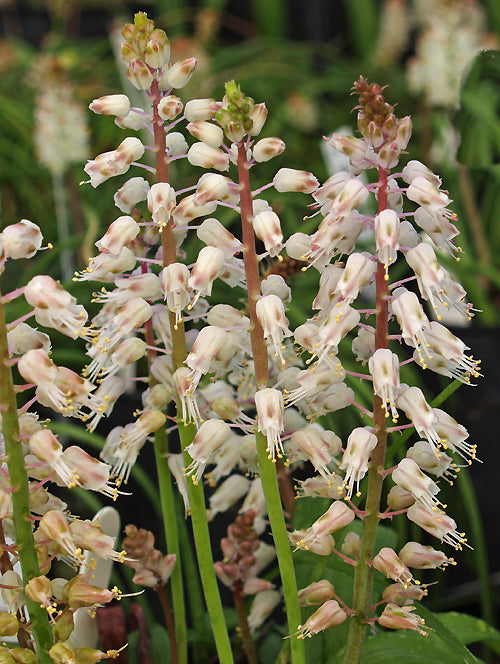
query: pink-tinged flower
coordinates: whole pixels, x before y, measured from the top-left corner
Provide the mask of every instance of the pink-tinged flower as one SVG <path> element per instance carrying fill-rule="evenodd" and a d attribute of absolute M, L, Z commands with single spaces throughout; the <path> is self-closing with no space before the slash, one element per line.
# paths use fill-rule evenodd
<path fill-rule="evenodd" d="M 352 174 L 346 171 L 338 171 L 327 179 L 321 187 L 312 194 L 314 199 L 322 205 L 337 198 L 344 188 L 348 181 L 353 178 Z"/>
<path fill-rule="evenodd" d="M 437 420 L 432 408 L 427 402 L 420 388 L 412 386 L 402 392 L 399 396 L 397 402 L 397 406 L 404 411 L 409 420 L 411 420 L 416 430 L 419 435 L 426 438 L 430 444 L 432 444 L 435 450 L 441 445 L 442 441 L 435 427 Z"/>
<path fill-rule="evenodd" d="M 335 294 L 340 295 L 343 307 L 346 304 L 351 304 L 357 297 L 361 289 L 366 285 L 373 275 L 375 269 L 375 265 L 368 253 L 353 253 L 348 257 L 342 274 L 336 285 Z"/>
<path fill-rule="evenodd" d="M 96 257 L 89 260 L 89 266 L 81 272 L 75 278 L 76 281 L 100 281 L 104 283 L 112 283 L 117 275 L 131 270 L 135 267 L 137 260 L 134 254 L 129 248 L 125 246 L 115 255 L 110 253 L 102 252 Z"/>
<path fill-rule="evenodd" d="M 160 88 L 166 90 L 171 87 L 172 88 L 179 89 L 185 86 L 189 81 L 194 71 L 197 64 L 197 61 L 194 57 L 173 63 L 169 68 L 165 70 L 160 80 Z"/>
<path fill-rule="evenodd" d="M 76 559 L 78 556 L 77 547 L 74 541 L 65 515 L 60 510 L 48 510 L 42 517 L 39 523 L 39 530 L 44 539 L 49 540 L 55 546 L 57 551 L 64 554 L 68 554 Z"/>
<path fill-rule="evenodd" d="M 385 268 L 394 263 L 397 257 L 397 251 L 399 248 L 399 221 L 398 216 L 394 210 L 387 209 L 379 213 L 375 218 L 375 232 L 378 260 L 384 264 Z"/>
<path fill-rule="evenodd" d="M 305 171 L 287 168 L 281 168 L 273 178 L 273 185 L 277 192 L 288 192 L 292 191 L 297 192 L 301 192 L 309 194 L 315 191 L 318 187 L 319 183 L 312 173 Z"/>
<path fill-rule="evenodd" d="M 276 590 L 264 590 L 256 595 L 251 605 L 248 617 L 248 623 L 251 632 L 254 632 L 257 628 L 261 626 L 281 600 L 280 592 Z"/>
<path fill-rule="evenodd" d="M 204 220 L 198 228 L 197 233 L 198 238 L 206 244 L 220 248 L 230 257 L 239 252 L 242 247 L 242 243 L 215 218 L 210 218 Z"/>
<path fill-rule="evenodd" d="M 374 393 L 380 397 L 383 402 L 382 406 L 385 410 L 386 417 L 389 417 L 389 409 L 392 415 L 393 422 L 397 422 L 398 416 L 396 408 L 396 400 L 399 393 L 400 386 L 399 371 L 399 360 L 397 355 L 389 350 L 380 348 L 370 357 L 368 365 L 370 373 L 373 379 L 373 387 Z"/>
<path fill-rule="evenodd" d="M 437 484 L 423 473 L 415 461 L 410 458 L 404 458 L 392 472 L 392 478 L 394 482 L 412 495 L 416 501 L 418 501 L 429 510 L 434 510 L 442 505 L 435 497 L 439 490 Z"/>
<path fill-rule="evenodd" d="M 146 200 L 150 185 L 143 177 L 133 177 L 126 181 L 114 195 L 114 203 L 123 213 L 130 214 L 137 203 Z"/>
<path fill-rule="evenodd" d="M 215 279 L 223 266 L 225 256 L 223 250 L 212 246 L 206 246 L 201 249 L 194 265 L 191 270 L 191 275 L 188 280 L 188 287 L 196 292 L 194 300 L 190 306 L 194 306 L 200 296 L 210 296 L 212 292 L 212 286 Z"/>
<path fill-rule="evenodd" d="M 225 199 L 228 195 L 231 182 L 228 178 L 218 174 L 210 173 L 204 173 L 198 181 L 196 191 L 194 195 L 194 203 L 201 206 L 211 201 Z"/>
<path fill-rule="evenodd" d="M 406 183 L 411 184 L 416 177 L 423 177 L 436 187 L 439 188 L 441 185 L 441 178 L 433 173 L 430 169 L 418 160 L 410 160 L 402 170 L 402 178 Z"/>
<path fill-rule="evenodd" d="M 366 140 L 340 134 L 334 134 L 328 139 L 328 144 L 336 150 L 347 156 L 354 172 L 359 173 L 368 168 L 373 167 L 376 163 L 376 154 L 371 146 Z"/>
<path fill-rule="evenodd" d="M 362 181 L 357 178 L 351 178 L 346 181 L 339 194 L 334 199 L 330 209 L 330 214 L 334 217 L 346 217 L 356 208 L 364 202 L 368 196 L 368 190 Z"/>
<path fill-rule="evenodd" d="M 393 549 L 384 546 L 373 559 L 373 567 L 377 570 L 382 573 L 388 578 L 402 583 L 406 587 L 411 584 L 413 578 L 411 572 L 399 558 Z"/>
<path fill-rule="evenodd" d="M 476 459 L 476 451 L 477 447 L 475 444 L 467 443 L 466 440 L 470 435 L 464 426 L 459 424 L 456 420 L 443 410 L 434 407 L 433 412 L 436 419 L 435 428 L 441 439 L 443 449 L 450 449 L 464 458 L 469 465 Z"/>
<path fill-rule="evenodd" d="M 167 152 L 170 157 L 181 156 L 186 156 L 188 149 L 188 145 L 186 140 L 183 134 L 179 132 L 169 132 L 166 136 L 166 146 Z"/>
<path fill-rule="evenodd" d="M 426 332 L 430 328 L 430 324 L 417 297 L 414 293 L 403 288 L 397 288 L 394 293 L 394 298 L 391 303 L 392 310 L 398 321 L 402 334 L 403 340 L 409 345 L 416 348 L 421 358 L 420 362 L 423 366 L 425 362 L 422 357 L 423 349 L 427 343 L 426 336 Z"/>
<path fill-rule="evenodd" d="M 286 398 L 287 406 L 293 405 L 302 400 L 309 400 L 319 395 L 319 394 L 328 392 L 332 385 L 342 382 L 344 378 L 344 374 L 342 366 L 338 361 L 334 370 L 330 365 L 322 366 L 305 369 L 297 372 L 294 379 L 299 385 L 299 387 L 286 392 Z"/>
<path fill-rule="evenodd" d="M 124 427 L 115 427 L 108 435 L 100 456 L 104 461 L 112 466 L 111 476 L 116 478 L 117 486 L 123 482 L 127 483 L 131 469 L 135 462 L 142 447 L 149 436 L 165 424 L 166 416 L 158 410 L 144 410 L 136 421 L 128 424 Z"/>
<path fill-rule="evenodd" d="M 10 355 L 23 355 L 29 350 L 41 349 L 47 353 L 51 350 L 51 342 L 48 335 L 30 327 L 27 323 L 21 322 L 7 332 L 7 341 Z"/>
<path fill-rule="evenodd" d="M 117 497 L 118 492 L 115 486 L 110 483 L 109 478 L 111 469 L 109 465 L 94 458 L 78 446 L 70 446 L 63 451 L 62 456 L 62 460 L 68 468 L 72 469 L 74 480 L 78 486 L 84 489 L 98 492 L 115 500 Z"/>
<path fill-rule="evenodd" d="M 0 255 L 16 260 L 21 259 L 30 258 L 34 256 L 41 246 L 43 238 L 39 227 L 32 222 L 23 218 L 20 222 L 6 226 L 0 234 Z"/>
<path fill-rule="evenodd" d="M 182 414 L 182 419 L 185 423 L 190 422 L 203 422 L 196 399 L 193 387 L 193 371 L 187 367 L 181 366 L 173 373 L 173 383 L 176 394 L 181 402 Z"/>
<path fill-rule="evenodd" d="M 209 371 L 212 364 L 227 343 L 227 334 L 225 330 L 219 327 L 209 325 L 204 327 L 200 330 L 191 350 L 186 359 L 186 363 L 192 372 L 191 376 L 193 388 L 195 390 L 201 377 Z"/>
<path fill-rule="evenodd" d="M 144 52 L 144 58 L 147 65 L 153 69 L 160 69 L 169 63 L 170 55 L 170 43 L 163 30 L 155 30 L 151 35 Z"/>
<path fill-rule="evenodd" d="M 344 481 L 348 498 L 352 496 L 355 483 L 356 486 L 356 495 L 359 495 L 359 483 L 366 473 L 368 469 L 368 465 L 371 451 L 377 446 L 377 437 L 366 428 L 358 427 L 352 431 L 347 440 L 346 449 L 344 453 L 339 468 L 346 471 Z"/>
<path fill-rule="evenodd" d="M 408 629 L 414 630 L 423 635 L 428 635 L 424 628 L 425 622 L 418 614 L 411 613 L 416 610 L 414 606 L 407 606 L 401 607 L 393 603 L 388 603 L 383 612 L 376 622 L 383 626 L 392 629 L 402 629 L 406 631 Z"/>
<path fill-rule="evenodd" d="M 97 186 L 111 177 L 123 174 L 127 172 L 132 162 L 141 158 L 144 152 L 144 147 L 139 139 L 132 137 L 128 137 L 120 144 L 116 150 L 100 154 L 93 160 L 89 160 L 83 170 L 90 176 L 90 182 L 93 188 Z"/>
<path fill-rule="evenodd" d="M 466 351 L 471 350 L 460 339 L 450 332 L 447 328 L 436 321 L 431 321 L 429 330 L 426 333 L 426 346 L 422 348 L 422 353 L 425 354 L 425 361 L 430 369 L 459 380 L 469 385 L 472 377 L 475 378 L 479 377 L 480 360 L 474 360 L 472 356 L 466 354 Z"/>
<path fill-rule="evenodd" d="M 267 439 L 267 444 L 268 458 L 275 463 L 277 457 L 281 459 L 284 453 L 282 442 L 280 437 L 284 430 L 283 419 L 284 406 L 282 393 L 279 390 L 271 388 L 263 388 L 255 393 L 255 402 L 257 413 L 257 423 L 258 431 L 264 434 Z"/>
<path fill-rule="evenodd" d="M 188 282 L 190 276 L 188 267 L 181 263 L 173 263 L 163 269 L 160 275 L 162 289 L 168 309 L 174 313 L 176 318 L 176 326 L 182 319 L 182 311 L 188 305 L 190 300 Z"/>
<path fill-rule="evenodd" d="M 199 166 L 203 168 L 214 168 L 219 171 L 226 171 L 229 167 L 229 155 L 218 148 L 209 146 L 202 142 L 197 142 L 190 147 L 188 153 L 188 160 L 191 165 L 195 166 Z"/>
<path fill-rule="evenodd" d="M 256 313 L 263 330 L 264 337 L 271 343 L 277 356 L 281 357 L 283 365 L 284 360 L 281 354 L 281 346 L 283 338 L 291 336 L 293 333 L 289 330 L 283 302 L 280 298 L 272 294 L 263 296 L 256 302 Z"/>
<path fill-rule="evenodd" d="M 334 306 L 330 311 L 327 318 L 318 330 L 315 353 L 318 355 L 318 363 L 324 362 L 335 367 L 338 363 L 336 356 L 341 339 L 351 330 L 359 324 L 360 320 L 360 315 L 357 309 L 347 306 L 338 307 Z"/>
<path fill-rule="evenodd" d="M 193 460 L 186 470 L 186 474 L 192 476 L 193 483 L 197 484 L 201 478 L 207 464 L 212 462 L 214 456 L 217 452 L 229 439 L 233 435 L 230 426 L 222 420 L 215 419 L 211 419 L 202 423 L 195 436 L 192 443 L 185 449 Z"/>
<path fill-rule="evenodd" d="M 447 195 L 443 192 L 432 182 L 424 176 L 418 175 L 412 179 L 406 193 L 408 199 L 415 202 L 426 209 L 431 212 L 437 212 L 441 211 L 449 205 L 451 201 Z"/>
<path fill-rule="evenodd" d="M 89 521 L 85 520 L 74 519 L 68 524 L 72 539 L 78 548 L 95 553 L 98 557 L 119 562 L 123 562 L 127 560 L 125 551 L 120 552 L 114 551 L 115 538 L 105 534 L 99 526 L 93 524 Z"/>
<path fill-rule="evenodd" d="M 195 199 L 195 194 L 193 194 L 183 198 L 178 205 L 174 208 L 172 216 L 175 224 L 181 227 L 180 230 L 184 227 L 191 221 L 197 218 L 205 216 L 213 213 L 217 207 L 217 201 L 213 200 L 206 201 L 204 204 L 198 205 Z"/>
<path fill-rule="evenodd" d="M 97 99 L 94 99 L 89 106 L 90 110 L 97 114 L 112 115 L 122 117 L 127 115 L 130 110 L 130 101 L 126 95 L 122 94 L 116 94 L 112 95 L 106 95 Z"/>
<path fill-rule="evenodd" d="M 330 546 L 331 543 L 329 538 L 331 534 L 350 524 L 355 519 L 355 514 L 346 503 L 340 500 L 335 500 L 324 514 L 317 519 L 310 527 L 302 531 L 295 531 L 301 533 L 301 537 L 295 541 L 297 548 L 301 548 L 313 551 L 313 547 L 318 544 L 320 545 L 324 540 Z"/>
<path fill-rule="evenodd" d="M 330 479 L 333 473 L 329 467 L 332 464 L 335 457 L 341 450 L 341 442 L 340 438 L 330 431 L 323 431 L 313 426 L 310 426 L 294 432 L 290 438 L 289 445 L 293 451 L 297 450 L 300 457 L 308 459 L 312 464 L 317 472 L 326 479 Z"/>
<path fill-rule="evenodd" d="M 202 120 L 209 120 L 214 118 L 219 106 L 219 104 L 214 99 L 207 98 L 203 99 L 194 99 L 187 102 L 184 109 L 184 113 L 185 117 L 188 122 L 196 122 Z"/>
<path fill-rule="evenodd" d="M 273 210 L 265 210 L 256 215 L 253 219 L 252 223 L 255 234 L 264 244 L 266 250 L 272 258 L 281 253 L 283 237 L 279 218 Z"/>
<path fill-rule="evenodd" d="M 422 600 L 427 594 L 427 590 L 425 586 L 412 585 L 408 586 L 405 584 L 397 582 L 386 587 L 382 594 L 382 600 L 387 603 L 392 603 L 401 606 L 410 606 L 416 601 Z"/>
<path fill-rule="evenodd" d="M 209 509 L 209 518 L 213 519 L 218 513 L 226 511 L 242 498 L 248 492 L 250 480 L 242 475 L 234 474 L 226 478 L 209 498 L 210 511 Z"/>
<path fill-rule="evenodd" d="M 458 550 L 462 550 L 462 545 L 466 544 L 465 533 L 461 533 L 457 531 L 457 525 L 455 521 L 444 513 L 436 510 L 430 511 L 416 502 L 415 504 L 408 508 L 407 515 L 408 519 L 419 526 L 424 530 L 434 536 L 442 542 L 449 544 Z"/>
<path fill-rule="evenodd" d="M 459 233 L 458 229 L 452 224 L 444 213 L 436 212 L 432 212 L 423 207 L 418 207 L 414 215 L 414 220 L 425 232 L 431 239 L 438 250 L 444 253 L 448 253 L 455 257 L 455 252 L 460 251 L 453 241 Z"/>
<path fill-rule="evenodd" d="M 167 183 L 162 182 L 153 184 L 149 190 L 147 196 L 147 203 L 149 211 L 151 212 L 154 223 L 159 227 L 159 231 L 162 232 L 163 228 L 168 224 L 173 210 L 176 204 L 176 199 L 175 190 Z"/>
<path fill-rule="evenodd" d="M 451 558 L 449 558 L 442 552 L 437 550 L 430 546 L 426 546 L 414 541 L 406 543 L 399 553 L 399 558 L 409 567 L 420 569 L 432 569 L 443 568 L 449 564 L 453 565 L 457 563 Z"/>
<path fill-rule="evenodd" d="M 336 600 L 331 599 L 327 601 L 307 619 L 304 625 L 299 625 L 298 638 L 303 639 L 311 636 L 332 627 L 342 623 L 348 616 Z"/>
<path fill-rule="evenodd" d="M 137 222 L 130 216 L 121 216 L 114 220 L 110 225 L 104 236 L 99 240 L 95 244 L 100 251 L 106 251 L 118 257 L 123 247 L 131 243 L 139 235 L 140 228 Z"/>
<path fill-rule="evenodd" d="M 452 484 L 456 476 L 456 472 L 458 472 L 458 468 L 451 458 L 440 449 L 437 456 L 434 446 L 430 444 L 427 440 L 420 440 L 407 450 L 407 457 L 412 459 L 416 462 L 420 469 L 439 477 L 443 477 Z"/>

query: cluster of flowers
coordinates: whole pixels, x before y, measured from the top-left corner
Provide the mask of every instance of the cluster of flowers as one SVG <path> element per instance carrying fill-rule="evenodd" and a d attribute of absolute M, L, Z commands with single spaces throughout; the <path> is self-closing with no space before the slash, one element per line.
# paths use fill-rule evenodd
<path fill-rule="evenodd" d="M 183 103 L 172 91 L 187 84 L 196 64 L 193 59 L 171 64 L 167 36 L 140 13 L 124 30 L 122 52 L 130 81 L 148 95 L 153 111 L 133 108 L 123 94 L 96 99 L 90 106 L 95 112 L 117 116 L 117 125 L 134 130 L 150 129 L 155 145 L 146 147 L 137 136 L 126 138 L 116 150 L 100 155 L 84 167 L 93 186 L 128 171 L 150 149 L 156 154 L 155 183 L 134 176 L 119 188 L 114 201 L 122 213 L 96 244 L 100 252 L 76 278 L 110 285 L 93 294 L 102 307 L 88 327 L 86 312 L 58 283 L 47 277 L 35 277 L 23 291 L 39 324 L 87 341 L 90 360 L 82 377 L 51 362 L 48 337 L 23 327 L 21 351 L 10 339 L 11 352 L 22 354 L 17 367 L 25 380 L 36 387 L 36 399 L 62 415 L 82 418 L 92 431 L 103 415 L 108 415 L 127 386 L 121 370 L 145 358 L 148 368 L 140 413 L 134 421 L 110 432 L 98 463 L 77 447 L 64 450 L 55 436 L 24 409 L 22 435 L 30 445 L 26 465 L 35 477 L 87 488 L 115 497 L 121 482 L 125 482 L 144 442 L 166 425 L 169 403 L 178 401 L 178 423 L 195 424 L 195 435 L 183 455 L 170 454 L 169 465 L 189 511 L 187 480 L 197 483 L 204 477 L 217 487 L 210 499 L 211 517 L 242 500 L 241 514 L 251 512 L 251 530 L 261 536 L 266 530 L 266 505 L 258 472 L 256 436 L 265 435 L 269 459 L 279 470 L 309 461 L 316 474 L 301 483 L 299 495 L 331 497 L 331 507 L 309 527 L 288 533 L 292 545 L 320 555 L 338 554 L 352 565 L 370 565 L 393 581 L 384 594 L 385 608 L 373 618 L 386 627 L 424 630 L 412 603 L 425 594 L 409 569 L 435 568 L 454 562 L 440 551 L 410 541 L 398 553 L 385 547 L 369 560 L 359 560 L 360 538 L 352 531 L 337 549 L 333 535 L 359 518 L 379 518 L 379 509 L 359 510 L 356 499 L 376 450 L 383 451 L 374 475 L 393 478 L 383 518 L 400 512 L 439 540 L 459 549 L 467 541 L 436 497 L 439 489 L 434 480 L 458 470 L 448 451 L 459 453 L 469 464 L 476 454 L 465 429 L 444 411 L 430 406 L 421 390 L 400 382 L 400 356 L 389 348 L 389 340 L 410 347 L 415 364 L 466 383 L 479 375 L 478 363 L 467 354 L 468 348 L 439 321 L 450 307 L 467 319 L 474 314 L 463 290 L 450 273 L 439 265 L 435 251 L 456 255 L 454 217 L 439 178 L 419 162 L 411 161 L 399 172 L 394 172 L 411 136 L 411 118 L 397 119 L 379 87 L 360 79 L 354 86 L 360 97 L 358 123 L 362 138 L 334 135 L 330 144 L 348 157 L 352 169 L 332 175 L 322 186 L 310 172 L 281 167 L 268 185 L 251 192 L 249 175 L 255 166 L 280 154 L 286 146 L 278 137 L 258 139 L 268 111 L 229 83 L 222 102 L 202 98 Z M 66 519 L 63 506 L 50 504 L 35 533 L 47 557 L 58 552 L 76 558 L 81 547 L 115 559 L 123 559 L 91 524 Z M 285 248 L 288 256 L 319 272 L 319 288 L 311 304 L 315 314 L 292 332 L 285 312 L 293 292 L 283 277 L 275 273 L 254 283 L 258 259 L 280 257 Z M 278 192 L 310 193 L 321 223 L 312 235 L 297 232 L 285 241 L 279 217 L 260 193 L 271 186 Z M 303 605 L 321 605 L 296 632 L 302 638 L 341 622 L 358 610 L 337 597 L 330 583 L 323 581 L 300 591 Z M 360 407 L 369 424 L 355 428 L 345 442 L 316 420 L 356 403 L 354 390 L 344 382 L 347 375 L 373 382 L 374 412 Z M 254 561 L 243 574 L 239 538 L 227 538 L 227 562 L 218 565 L 219 574 L 228 584 L 241 583 L 275 603 L 277 593 L 254 576 L 266 544 L 251 537 L 248 554 Z M 25 221 L 1 236 L 3 257 L 28 257 L 42 245 L 35 225 Z M 405 427 L 413 426 L 420 438 L 395 468 L 383 471 L 386 436 Z M 176 191 L 168 177 L 169 164 L 185 156 L 192 166 L 208 169 L 189 190 Z M 248 290 L 247 308 L 242 312 L 230 304 L 209 304 L 215 279 Z M 415 291 L 390 281 L 389 269 L 403 255 L 422 299 L 427 301 L 437 320 L 429 320 Z M 352 352 L 369 370 L 359 375 L 344 369 L 338 356 L 342 340 L 352 332 Z M 242 215 L 244 229 L 241 241 L 212 215 L 221 205 Z M 192 228 L 204 246 L 192 264 L 181 263 L 182 245 Z M 376 284 L 376 309 L 354 308 L 362 288 Z M 357 238 L 367 230 L 373 234 L 374 252 L 356 251 Z M 258 257 L 245 232 L 245 223 L 262 243 L 265 251 Z M 367 185 L 360 173 L 374 168 L 379 180 Z M 196 140 L 191 145 L 177 129 L 185 119 L 187 132 Z M 368 210 L 370 197 L 378 204 L 375 216 L 356 209 Z M 225 174 L 234 164 L 238 169 L 238 181 Z M 405 413 L 409 424 L 398 426 L 399 412 Z M 404 197 L 414 205 L 407 212 L 403 206 Z M 184 356 L 178 346 L 187 343 L 189 352 Z M 184 321 L 194 324 L 184 336 Z M 20 322 L 8 331 L 15 336 Z"/>

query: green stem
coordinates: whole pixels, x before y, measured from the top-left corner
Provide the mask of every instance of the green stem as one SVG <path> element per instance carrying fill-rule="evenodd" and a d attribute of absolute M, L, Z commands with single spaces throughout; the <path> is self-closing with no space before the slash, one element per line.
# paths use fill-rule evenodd
<path fill-rule="evenodd" d="M 28 476 L 25 469 L 23 452 L 21 444 L 15 392 L 10 364 L 3 302 L 0 292 L 0 403 L 2 407 L 2 431 L 10 481 L 14 489 L 12 493 L 13 513 L 13 522 L 22 573 L 23 583 L 27 583 L 33 578 L 40 576 L 40 573 L 30 517 Z M 52 660 L 47 652 L 53 644 L 51 629 L 47 613 L 39 604 L 26 597 L 26 604 L 31 624 L 31 628 L 40 664 L 51 664 Z"/>
<path fill-rule="evenodd" d="M 175 617 L 175 637 L 177 652 L 177 664 L 187 664 L 187 631 L 181 559 L 181 552 L 178 535 L 173 488 L 171 475 L 168 465 L 168 437 L 165 429 L 161 429 L 156 432 L 154 439 L 154 447 L 160 497 L 167 548 L 169 554 L 175 554 L 177 563 L 170 578 L 170 583 L 173 609 Z"/>
<path fill-rule="evenodd" d="M 256 302 L 260 292 L 260 283 L 254 233 L 251 221 L 253 212 L 249 173 L 245 144 L 241 140 L 238 145 L 238 166 L 242 228 L 243 252 L 248 295 L 248 305 L 251 324 L 250 332 L 257 390 L 268 385 L 268 361 L 267 348 L 262 327 L 256 314 Z M 294 565 L 280 496 L 276 467 L 268 457 L 266 437 L 257 432 L 256 437 L 259 471 L 269 519 L 273 536 L 283 588 L 288 624 L 289 634 L 296 632 L 301 619 Z M 292 664 L 303 664 L 305 660 L 305 651 L 303 641 L 293 637 L 290 640 Z"/>
<path fill-rule="evenodd" d="M 371 611 L 371 601 L 374 569 L 370 563 L 373 558 L 376 534 L 380 518 L 380 505 L 383 477 L 379 470 L 384 470 L 387 438 L 387 428 L 382 399 L 374 394 L 373 405 L 375 434 L 378 442 L 372 453 L 368 473 L 368 488 L 361 540 L 361 548 L 355 569 L 352 608 L 355 613 L 350 622 L 347 645 L 343 664 L 359 664 L 361 660 L 367 624 Z M 386 281 L 385 266 L 377 260 L 376 279 L 376 321 L 375 344 L 376 349 L 388 347 L 388 281 Z M 379 169 L 378 208 L 379 212 L 387 208 L 387 174 L 383 169 Z"/>
<path fill-rule="evenodd" d="M 203 486 L 188 482 L 188 490 L 192 525 L 199 570 L 220 664 L 229 664 L 233 662 L 232 650 L 226 625 L 217 580 L 215 573 L 208 526 Z M 154 79 L 151 90 L 153 105 L 153 128 L 156 152 L 156 182 L 168 182 L 169 178 L 164 125 L 158 111 L 158 105 L 161 99 L 158 81 Z M 186 346 L 183 322 L 176 323 L 174 314 L 169 311 L 169 315 L 172 343 L 172 366 L 173 372 L 182 365 L 186 357 Z M 161 233 L 164 267 L 177 262 L 176 243 L 171 220 L 166 224 Z M 193 425 L 184 425 L 180 414 L 182 410 L 179 400 L 177 406 L 177 418 L 179 426 L 179 434 L 186 465 L 192 460 L 184 450 L 193 440 L 196 430 Z M 168 467 L 164 470 L 170 476 Z"/>

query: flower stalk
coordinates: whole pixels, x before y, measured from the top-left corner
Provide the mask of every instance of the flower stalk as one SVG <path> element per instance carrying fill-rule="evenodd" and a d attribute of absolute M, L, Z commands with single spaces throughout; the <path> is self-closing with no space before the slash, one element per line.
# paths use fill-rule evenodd
<path fill-rule="evenodd" d="M 238 144 L 238 168 L 244 264 L 248 294 L 248 308 L 251 324 L 250 331 L 253 359 L 257 389 L 268 387 L 268 360 L 267 349 L 262 326 L 257 316 L 256 309 L 257 298 L 260 294 L 260 284 L 254 232 L 251 221 L 253 214 L 248 162 L 245 143 L 242 139 Z M 256 439 L 259 470 L 278 561 L 283 586 L 289 631 L 291 635 L 302 620 L 298 601 L 298 593 L 293 562 L 283 510 L 276 471 L 276 466 L 269 458 L 266 437 L 258 431 Z M 305 663 L 305 654 L 303 641 L 292 637 L 291 642 L 291 660 L 293 664 Z"/>
<path fill-rule="evenodd" d="M 371 604 L 374 570 L 370 563 L 373 558 L 376 534 L 380 518 L 380 505 L 384 474 L 387 437 L 387 423 L 383 401 L 378 395 L 373 394 L 373 421 L 377 444 L 372 452 L 368 473 L 368 485 L 359 556 L 355 567 L 352 608 L 354 615 L 350 622 L 344 664 L 360 664 L 368 621 L 372 612 Z M 388 348 L 388 283 L 384 264 L 378 259 L 376 271 L 376 314 L 375 349 Z M 378 194 L 378 213 L 387 209 L 387 172 L 379 167 Z"/>

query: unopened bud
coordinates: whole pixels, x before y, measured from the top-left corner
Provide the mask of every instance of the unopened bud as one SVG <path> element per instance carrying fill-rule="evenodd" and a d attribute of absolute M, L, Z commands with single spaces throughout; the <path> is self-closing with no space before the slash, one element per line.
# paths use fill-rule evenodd
<path fill-rule="evenodd" d="M 158 105 L 158 110 L 159 114 L 162 119 L 167 121 L 172 120 L 178 116 L 182 112 L 183 104 L 180 98 L 174 95 L 169 95 L 162 98 Z"/>
<path fill-rule="evenodd" d="M 145 63 L 138 59 L 134 59 L 130 61 L 126 73 L 127 77 L 134 87 L 140 90 L 147 90 L 151 87 L 154 77 L 149 67 Z"/>
<path fill-rule="evenodd" d="M 126 95 L 122 94 L 117 94 L 113 95 L 106 95 L 97 99 L 94 99 L 89 106 L 90 110 L 97 114 L 110 115 L 121 117 L 126 116 L 130 111 L 130 101 Z"/>
<path fill-rule="evenodd" d="M 160 88 L 165 90 L 171 87 L 172 88 L 179 89 L 185 86 L 189 81 L 193 73 L 197 63 L 196 58 L 190 58 L 185 60 L 176 62 L 165 72 L 160 81 Z"/>

